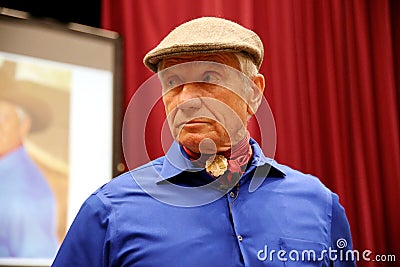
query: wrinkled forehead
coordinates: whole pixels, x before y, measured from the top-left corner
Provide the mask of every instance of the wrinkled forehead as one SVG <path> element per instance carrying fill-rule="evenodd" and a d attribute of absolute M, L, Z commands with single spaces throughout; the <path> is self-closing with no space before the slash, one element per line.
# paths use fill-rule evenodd
<path fill-rule="evenodd" d="M 8 114 L 15 113 L 16 108 L 11 104 L 5 101 L 0 101 L 0 113 L 3 114 Z"/>
<path fill-rule="evenodd" d="M 239 95 L 241 95 L 246 92 L 245 88 L 250 85 L 251 86 L 252 81 L 244 73 L 239 70 L 239 61 L 235 55 L 226 53 L 228 54 L 223 54 L 203 56 L 171 58 L 165 59 L 163 68 L 158 71 L 157 74 L 161 84 L 163 92 L 166 93 L 170 90 L 179 87 L 184 84 L 194 83 L 198 83 L 221 86 L 234 92 Z"/>
<path fill-rule="evenodd" d="M 9 103 L 4 101 L 0 101 L 0 116 L 2 119 L 3 120 L 11 121 L 12 120 L 17 120 L 18 118 L 17 108 L 13 105 Z"/>
<path fill-rule="evenodd" d="M 163 59 L 158 66 L 159 70 L 162 70 L 173 66 L 176 65 L 184 63 L 200 61 L 205 62 L 205 61 L 214 62 L 226 65 L 235 69 L 240 70 L 240 64 L 237 58 L 234 54 L 230 53 L 220 53 L 216 54 L 208 54 L 192 56 L 188 55 L 186 56 L 172 57 Z"/>

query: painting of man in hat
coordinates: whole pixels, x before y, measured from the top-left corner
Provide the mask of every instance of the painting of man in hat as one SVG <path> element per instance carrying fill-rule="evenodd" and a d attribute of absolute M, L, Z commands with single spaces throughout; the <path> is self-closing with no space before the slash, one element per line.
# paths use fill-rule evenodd
<path fill-rule="evenodd" d="M 27 153 L 23 145 L 23 140 L 28 132 L 30 121 L 29 116 L 19 107 L 11 103 L 4 101 L 0 101 L 0 130 L 1 134 L 0 147 L 0 169 L 2 185 L 0 189 L 0 197 L 1 203 L 8 203 L 2 206 L 0 224 L 1 231 L 0 234 L 0 256 L 7 257 L 36 257 L 51 258 L 57 247 L 57 243 L 55 227 L 55 202 L 53 193 L 42 173 Z"/>
<path fill-rule="evenodd" d="M 54 257 L 61 238 L 60 233 L 65 231 L 62 226 L 66 222 L 60 222 L 60 212 L 63 208 L 55 191 L 55 183 L 58 188 L 63 187 L 63 183 L 51 181 L 56 177 L 50 177 L 47 169 L 42 166 L 46 164 L 39 164 L 38 157 L 46 158 L 39 150 L 41 142 L 52 141 L 50 137 L 45 137 L 44 133 L 58 132 L 60 138 L 63 129 L 51 129 L 56 116 L 51 107 L 57 103 L 49 104 L 49 101 L 56 101 L 52 96 L 59 95 L 65 103 L 60 107 L 68 105 L 68 98 L 59 90 L 50 89 L 50 87 L 37 82 L 33 82 L 34 78 L 28 79 L 18 79 L 17 74 L 18 63 L 7 60 L 0 60 L 0 77 L 3 82 L 0 86 L 0 227 L 0 258 L 50 258 Z M 65 155 L 65 143 L 57 146 Z M 36 151 L 36 157 L 32 157 L 32 151 Z M 49 161 L 57 162 L 57 158 L 55 157 Z M 68 119 L 66 118 L 60 122 L 65 123 Z M 67 191 L 65 187 L 59 190 Z M 43 95 L 47 95 L 47 101 Z M 45 147 L 51 150 L 51 146 Z"/>

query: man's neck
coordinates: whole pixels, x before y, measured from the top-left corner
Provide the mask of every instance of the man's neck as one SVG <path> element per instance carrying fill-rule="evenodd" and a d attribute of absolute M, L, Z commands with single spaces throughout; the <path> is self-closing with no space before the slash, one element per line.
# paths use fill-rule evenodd
<path fill-rule="evenodd" d="M 248 131 L 247 130 L 246 134 L 239 142 L 232 146 L 228 146 L 227 149 L 220 150 L 215 153 L 199 152 L 195 152 L 188 148 L 189 147 L 182 146 L 184 150 L 188 155 L 191 160 L 196 160 L 200 158 L 202 156 L 207 156 L 207 158 L 215 154 L 222 155 L 226 158 L 228 159 L 232 156 L 241 155 L 239 154 L 246 153 L 247 149 L 245 149 L 248 145 L 249 147 L 250 135 Z M 201 149 L 201 144 L 200 146 L 200 150 L 202 151 L 206 151 L 208 150 Z M 214 148 L 214 150 L 210 149 L 210 151 L 216 151 Z"/>
<path fill-rule="evenodd" d="M 7 156 L 8 155 L 14 152 L 22 147 L 22 143 L 19 143 L 19 144 L 10 148 L 9 148 L 5 151 L 0 151 L 0 159 Z"/>

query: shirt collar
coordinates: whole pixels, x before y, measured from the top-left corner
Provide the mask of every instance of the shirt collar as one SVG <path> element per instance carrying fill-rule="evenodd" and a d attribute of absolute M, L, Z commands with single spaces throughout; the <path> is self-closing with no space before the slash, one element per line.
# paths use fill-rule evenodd
<path fill-rule="evenodd" d="M 16 165 L 21 162 L 21 158 L 23 158 L 26 154 L 26 152 L 22 145 L 20 147 L 7 154 L 0 158 L 0 170 L 2 170 L 2 171 L 11 167 L 20 167 Z"/>
<path fill-rule="evenodd" d="M 163 166 L 159 174 L 158 182 L 174 177 L 185 171 L 188 172 L 193 172 L 200 171 L 204 168 L 200 168 L 194 165 L 184 150 L 176 141 L 172 145 L 166 154 L 164 158 Z M 278 165 L 274 160 L 265 156 L 257 142 L 254 139 L 250 138 L 250 144 L 253 150 L 253 154 L 251 159 L 251 163 L 254 167 L 258 167 L 266 165 L 270 167 L 274 174 L 278 174 L 282 177 L 286 175 L 285 173 Z M 267 178 L 272 173 L 271 171 L 267 173 Z"/>

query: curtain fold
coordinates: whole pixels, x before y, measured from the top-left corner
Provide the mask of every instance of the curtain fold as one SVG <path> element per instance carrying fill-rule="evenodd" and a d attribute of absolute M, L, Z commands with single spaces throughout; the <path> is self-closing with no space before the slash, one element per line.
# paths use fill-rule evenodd
<path fill-rule="evenodd" d="M 103 28 L 120 32 L 124 39 L 124 80 L 125 108 L 137 89 L 151 74 L 142 63 L 143 56 L 151 49 L 173 28 L 185 21 L 201 16 L 220 16 L 237 22 L 256 31 L 265 44 L 265 57 L 261 72 L 265 75 L 267 85 L 265 93 L 274 115 L 277 132 L 277 143 L 276 160 L 317 176 L 329 187 L 339 195 L 348 215 L 352 230 L 355 248 L 360 250 L 369 249 L 375 254 L 396 254 L 400 259 L 400 247 L 397 239 L 400 235 L 400 196 L 399 87 L 399 58 L 400 36 L 398 24 L 400 15 L 400 5 L 394 0 L 350 0 L 281 0 L 271 1 L 210 0 L 196 1 L 174 0 L 165 1 L 159 0 L 103 0 L 102 17 Z M 139 150 L 133 156 L 136 166 L 163 154 L 160 137 L 165 118 L 162 104 L 158 102 L 149 119 L 146 128 L 146 145 L 148 156 Z M 141 140 L 135 139 L 135 132 L 144 129 L 132 129 L 129 145 L 135 147 Z M 252 121 L 250 128 L 257 140 L 261 137 L 256 121 Z M 370 262 L 367 266 L 378 266 L 376 262 Z M 379 266 L 395 266 L 388 262 Z"/>

